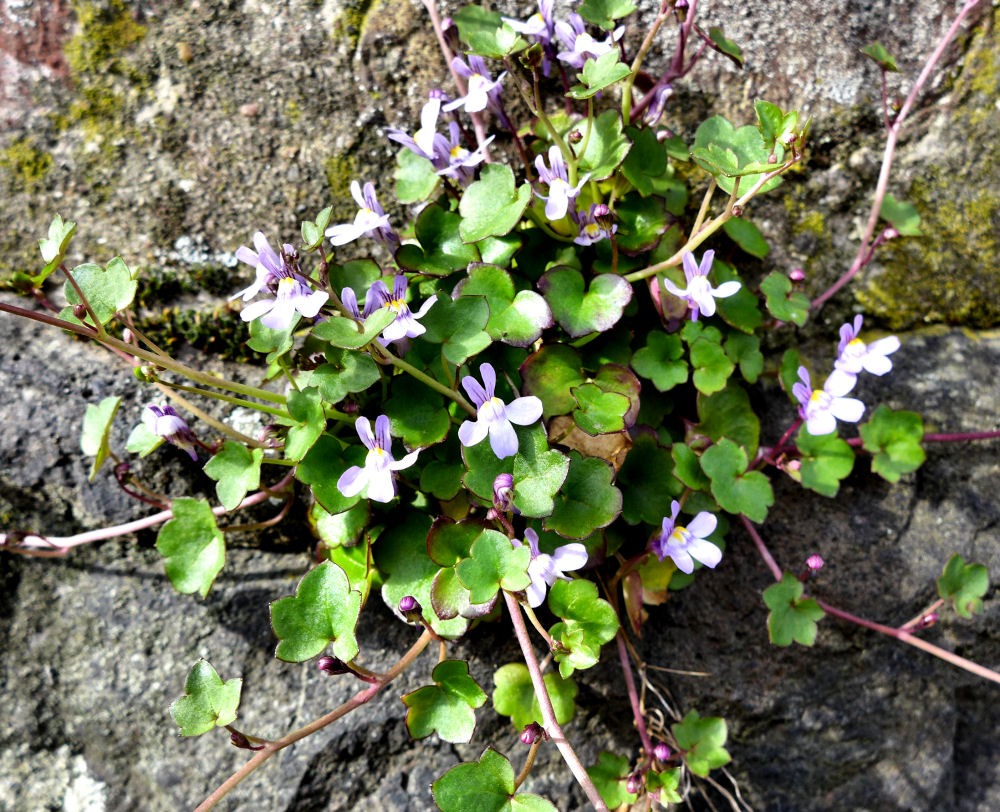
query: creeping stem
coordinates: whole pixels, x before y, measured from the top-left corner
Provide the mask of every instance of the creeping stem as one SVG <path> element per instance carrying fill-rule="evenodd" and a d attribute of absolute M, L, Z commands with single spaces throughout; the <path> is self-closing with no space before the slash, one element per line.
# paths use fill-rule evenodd
<path fill-rule="evenodd" d="M 378 354 L 382 359 L 419 380 L 426 385 L 438 392 L 453 400 L 473 418 L 477 417 L 477 411 L 460 393 L 445 386 L 430 376 L 396 356 L 385 347 L 377 347 L 374 343 L 369 347 L 373 352 Z"/>

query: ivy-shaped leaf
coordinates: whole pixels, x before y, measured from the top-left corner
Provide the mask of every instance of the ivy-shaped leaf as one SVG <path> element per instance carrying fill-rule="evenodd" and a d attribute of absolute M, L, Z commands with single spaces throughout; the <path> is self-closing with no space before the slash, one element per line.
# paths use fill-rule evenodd
<path fill-rule="evenodd" d="M 803 585 L 796 577 L 789 573 L 784 573 L 781 581 L 767 588 L 763 594 L 764 600 L 770 611 L 768 619 L 768 631 L 771 642 L 779 646 L 789 646 L 793 640 L 809 647 L 814 644 L 817 631 L 817 623 L 825 614 L 814 599 L 802 597 Z"/>
<path fill-rule="evenodd" d="M 487 696 L 469 673 L 468 663 L 460 660 L 444 660 L 434 668 L 432 675 L 435 685 L 423 687 L 403 696 L 402 700 L 407 707 L 406 724 L 411 736 L 415 739 L 422 739 L 436 732 L 442 740 L 454 743 L 464 743 L 470 741 L 475 727 L 475 710 L 485 703 Z"/>
<path fill-rule="evenodd" d="M 658 331 L 654 331 L 647 336 L 646 345 L 635 352 L 631 362 L 632 368 L 641 376 L 652 381 L 658 391 L 665 392 L 686 381 L 688 376 L 688 364 L 683 358 L 683 346 L 679 336 Z"/>
<path fill-rule="evenodd" d="M 565 344 L 554 343 L 544 345 L 526 359 L 519 371 L 524 383 L 524 391 L 539 398 L 543 405 L 543 417 L 547 419 L 554 415 L 565 414 L 573 410 L 578 404 L 570 392 L 572 388 L 585 382 L 580 356 L 577 351 Z"/>
<path fill-rule="evenodd" d="M 860 432 L 865 449 L 873 454 L 872 470 L 891 482 L 897 482 L 902 475 L 914 471 L 924 462 L 926 455 L 921 443 L 924 433 L 923 418 L 917 413 L 902 410 L 894 411 L 883 404 L 876 409 L 868 423 L 860 427 Z"/>
<path fill-rule="evenodd" d="M 217 726 L 224 727 L 236 719 L 243 679 L 235 678 L 224 682 L 210 663 L 201 658 L 191 669 L 185 682 L 185 695 L 171 704 L 170 713 L 180 728 L 180 736 L 198 736 Z"/>
<path fill-rule="evenodd" d="M 319 389 L 315 387 L 309 387 L 299 391 L 293 390 L 287 395 L 287 404 L 289 412 L 296 425 L 291 426 L 288 431 L 284 449 L 286 458 L 295 461 L 301 460 L 322 434 L 326 426 L 326 419 Z"/>
<path fill-rule="evenodd" d="M 329 225 L 334 207 L 330 206 L 323 209 L 317 216 L 316 221 L 303 221 L 301 224 L 301 232 L 304 244 L 304 250 L 308 252 L 312 252 L 320 247 L 324 238 L 324 234 L 326 229 Z"/>
<path fill-rule="evenodd" d="M 715 176 L 721 189 L 732 194 L 736 176 L 741 175 L 740 189 L 749 189 L 759 181 L 761 174 L 774 168 L 768 161 L 770 150 L 766 148 L 757 127 L 749 125 L 736 129 L 725 117 L 717 115 L 705 120 L 698 128 L 692 148 L 692 158 L 701 167 Z M 767 181 L 760 189 L 760 193 L 768 191 L 780 184 L 782 178 L 776 177 Z M 779 163 L 783 157 L 783 147 L 775 145 L 775 154 Z"/>
<path fill-rule="evenodd" d="M 848 476 L 853 468 L 855 455 L 849 444 L 833 433 L 828 435 L 816 436 L 809 434 L 803 425 L 796 438 L 796 445 L 802 455 L 802 465 L 800 471 L 802 485 L 830 498 L 837 494 L 841 480 Z"/>
<path fill-rule="evenodd" d="M 601 797 L 610 809 L 617 809 L 624 804 L 634 803 L 638 797 L 637 793 L 628 792 L 626 782 L 631 771 L 629 760 L 623 756 L 619 756 L 607 751 L 602 751 L 599 755 L 598 762 L 586 770 L 596 787 Z"/>
<path fill-rule="evenodd" d="M 710 480 L 702 471 L 698 455 L 688 446 L 682 443 L 675 443 L 672 447 L 671 452 L 675 465 L 673 474 L 685 485 L 695 491 L 702 490 L 706 491 L 710 489 Z"/>
<path fill-rule="evenodd" d="M 313 335 L 327 341 L 334 346 L 346 349 L 360 349 L 375 340 L 381 332 L 395 320 L 396 313 L 388 307 L 381 307 L 366 318 L 362 326 L 352 318 L 341 316 L 331 318 L 313 327 Z"/>
<path fill-rule="evenodd" d="M 579 158 L 579 171 L 581 175 L 588 173 L 593 181 L 602 180 L 609 177 L 625 158 L 631 146 L 623 131 L 621 113 L 612 109 L 599 114 L 593 121 L 585 152 Z M 581 137 L 585 136 L 586 125 L 581 123 L 575 126 L 574 131 L 579 132 Z"/>
<path fill-rule="evenodd" d="M 625 415 L 632 406 L 629 398 L 616 392 L 607 392 L 594 383 L 586 383 L 573 389 L 571 393 L 579 407 L 573 411 L 574 420 L 581 430 L 592 436 L 622 431 L 625 427 Z"/>
<path fill-rule="evenodd" d="M 157 537 L 156 548 L 164 557 L 165 571 L 173 587 L 182 594 L 197 592 L 203 597 L 207 596 L 215 578 L 225 564 L 225 543 L 223 534 L 217 527 L 215 516 L 207 501 L 187 498 L 177 498 L 171 502 L 173 517 L 162 526 Z"/>
<path fill-rule="evenodd" d="M 582 73 L 577 73 L 577 78 L 582 84 L 574 85 L 567 94 L 571 97 L 579 100 L 591 98 L 601 91 L 629 76 L 631 72 L 630 68 L 619 60 L 617 49 L 611 49 L 596 59 L 590 58 L 584 63 Z"/>
<path fill-rule="evenodd" d="M 431 785 L 435 802 L 442 812 L 558 812 L 552 804 L 538 795 L 527 793 L 516 793 L 514 769 L 506 758 L 489 747 L 477 762 L 462 763 L 452 768 Z"/>
<path fill-rule="evenodd" d="M 670 501 L 681 494 L 684 486 L 672 475 L 673 463 L 670 451 L 660 445 L 655 434 L 641 430 L 633 439 L 633 447 L 628 453 L 615 481 L 623 496 L 622 516 L 628 524 L 634 525 L 643 522 L 659 526 L 663 517 L 670 515 Z"/>
<path fill-rule="evenodd" d="M 626 130 L 628 138 L 634 143 L 623 164 L 622 170 L 624 175 L 636 188 L 642 196 L 646 197 L 654 193 L 654 181 L 667 172 L 667 153 L 662 143 L 658 141 L 655 131 L 648 128 L 641 129 L 629 126 Z"/>
<path fill-rule="evenodd" d="M 396 167 L 394 171 L 396 200 L 401 204 L 414 203 L 419 203 L 428 199 L 440 185 L 441 179 L 430 160 L 413 152 L 407 148 L 403 148 L 396 154 Z"/>
<path fill-rule="evenodd" d="M 474 243 L 487 237 L 505 235 L 517 225 L 531 197 L 531 186 L 526 182 L 516 189 L 513 171 L 506 164 L 487 164 L 481 171 L 480 178 L 466 189 L 459 204 L 459 212 L 462 218 L 459 229 L 461 237 L 466 243 Z"/>
<path fill-rule="evenodd" d="M 710 395 L 721 390 L 726 386 L 726 382 L 735 369 L 735 365 L 727 356 L 721 345 L 722 335 L 715 327 L 703 327 L 701 322 L 689 321 L 681 331 L 681 336 L 689 345 L 689 352 L 691 364 L 694 369 L 693 382 L 698 390 L 704 394 Z"/>
<path fill-rule="evenodd" d="M 553 325 L 552 311 L 544 298 L 534 291 L 522 290 L 515 294 L 514 283 L 507 271 L 496 266 L 483 264 L 471 266 L 467 277 L 457 285 L 453 296 L 485 296 L 491 314 L 485 330 L 493 338 L 514 346 L 523 347 L 529 346 L 540 337 L 542 330 Z"/>
<path fill-rule="evenodd" d="M 242 445 L 231 440 L 226 440 L 222 450 L 210 459 L 204 467 L 204 472 L 216 482 L 216 492 L 220 502 L 228 511 L 234 510 L 244 498 L 247 492 L 257 488 L 260 483 L 260 470 L 263 457 L 263 449 L 257 448 L 251 450 Z"/>
<path fill-rule="evenodd" d="M 786 146 L 796 134 L 796 130 L 798 123 L 798 113 L 794 111 L 784 113 L 778 106 L 764 100 L 757 100 L 754 105 L 758 120 L 758 128 L 766 149 L 770 150 L 774 148 L 776 142 Z"/>
<path fill-rule="evenodd" d="M 602 274 L 592 278 L 588 291 L 584 291 L 585 284 L 582 274 L 577 269 L 566 266 L 559 266 L 547 271 L 537 283 L 560 326 L 573 338 L 578 338 L 593 332 L 603 332 L 611 329 L 620 319 L 632 296 L 632 286 L 617 274 Z"/>
<path fill-rule="evenodd" d="M 515 728 L 520 731 L 533 722 L 544 724 L 541 709 L 536 696 L 527 667 L 521 663 L 512 663 L 503 666 L 494 673 L 495 690 L 493 696 L 493 704 L 497 713 L 510 717 Z M 574 700 L 578 690 L 576 683 L 571 679 L 565 679 L 555 672 L 548 672 L 542 678 L 551 699 L 556 720 L 561 726 L 573 718 L 575 710 Z"/>
<path fill-rule="evenodd" d="M 143 420 L 132 429 L 126 441 L 126 451 L 137 454 L 141 457 L 146 457 L 165 442 L 165 438 L 155 433 L 146 420 L 144 412 Z"/>
<path fill-rule="evenodd" d="M 639 193 L 633 192 L 625 195 L 619 203 L 615 213 L 619 221 L 619 228 L 616 236 L 619 248 L 630 255 L 635 255 L 653 249 L 670 227 L 673 218 L 668 215 L 664 202 L 659 196 L 642 197 Z"/>
<path fill-rule="evenodd" d="M 359 652 L 355 632 L 361 607 L 361 594 L 352 589 L 346 573 L 337 565 L 329 561 L 324 561 L 304 576 L 297 587 L 295 596 L 289 596 L 273 602 L 270 607 L 272 625 L 279 642 L 274 656 L 288 662 L 301 662 L 319 654 L 332 642 L 332 654 L 346 663 L 355 658 Z"/>
<path fill-rule="evenodd" d="M 962 555 L 954 554 L 947 563 L 942 574 L 936 582 L 940 597 L 944 600 L 951 601 L 956 612 L 963 618 L 971 618 L 973 613 L 982 611 L 982 599 L 989 587 L 988 571 L 983 565 L 975 564 L 966 565 Z"/>
<path fill-rule="evenodd" d="M 578 6 L 577 11 L 583 19 L 605 30 L 610 31 L 614 28 L 615 20 L 625 17 L 633 13 L 637 7 L 631 0 L 585 0 Z"/>
<path fill-rule="evenodd" d="M 442 353 L 448 361 L 458 366 L 464 363 L 468 358 L 479 354 L 493 342 L 490 335 L 485 331 L 490 317 L 490 309 L 486 299 L 476 296 L 466 296 L 454 300 L 446 296 L 439 296 L 436 304 L 426 314 L 420 322 L 427 331 L 420 337 L 426 341 L 442 344 Z"/>
<path fill-rule="evenodd" d="M 743 68 L 743 57 L 741 49 L 733 42 L 725 38 L 722 29 L 718 27 L 711 27 L 709 30 L 709 38 L 712 45 L 713 49 L 727 57 L 739 67 Z"/>
<path fill-rule="evenodd" d="M 400 247 L 395 257 L 401 267 L 425 274 L 443 276 L 464 269 L 471 263 L 481 260 L 477 247 L 463 241 L 458 229 L 462 219 L 457 213 L 448 211 L 437 204 L 431 204 L 421 212 L 414 226 L 419 245 L 406 244 Z"/>
<path fill-rule="evenodd" d="M 873 60 L 883 71 L 892 72 L 898 72 L 898 68 L 893 57 L 892 57 L 881 43 L 876 42 L 860 49 L 863 54 Z"/>
<path fill-rule="evenodd" d="M 98 321 L 103 325 L 110 321 L 116 313 L 128 307 L 134 298 L 138 285 L 131 271 L 121 257 L 114 257 L 104 269 L 93 263 L 80 264 L 70 272 L 89 303 Z M 76 323 L 86 323 L 92 326 L 89 314 L 85 315 L 83 320 L 77 319 L 73 312 L 74 306 L 83 303 L 74 286 L 68 280 L 64 285 L 64 293 L 68 306 L 60 312 L 60 318 Z"/>
<path fill-rule="evenodd" d="M 309 486 L 317 501 L 331 514 L 339 514 L 353 507 L 363 498 L 361 494 L 346 498 L 335 485 L 341 476 L 351 465 L 363 465 L 366 457 L 366 449 L 357 443 L 344 448 L 340 441 L 328 434 L 322 434 L 295 468 L 296 478 Z"/>
<path fill-rule="evenodd" d="M 760 341 L 757 336 L 740 333 L 733 333 L 727 337 L 723 346 L 727 356 L 735 363 L 739 365 L 741 374 L 746 381 L 754 384 L 763 370 L 764 358 L 759 349 Z"/>
<path fill-rule="evenodd" d="M 807 296 L 803 293 L 797 291 L 791 294 L 792 284 L 787 276 L 777 271 L 773 271 L 761 284 L 760 288 L 766 297 L 766 306 L 769 312 L 778 320 L 793 323 L 800 327 L 804 325 L 808 317 L 810 302 Z"/>
<path fill-rule="evenodd" d="M 392 435 L 400 437 L 408 448 L 426 447 L 438 443 L 446 437 L 451 426 L 450 418 L 441 395 L 410 376 L 400 376 L 393 380 L 392 397 L 383 404 L 384 413 L 389 417 Z"/>
<path fill-rule="evenodd" d="M 371 357 L 365 353 L 332 347 L 325 352 L 327 362 L 314 369 L 308 379 L 308 385 L 318 388 L 323 400 L 331 404 L 337 404 L 350 393 L 363 392 L 378 380 L 380 376 L 377 365 Z M 427 315 L 439 307 L 440 301 Z"/>
<path fill-rule="evenodd" d="M 740 218 L 732 218 L 724 223 L 723 227 L 727 235 L 744 251 L 752 256 L 762 259 L 769 254 L 769 246 L 760 231 L 751 221 Z"/>
<path fill-rule="evenodd" d="M 880 208 L 880 217 L 890 223 L 900 235 L 911 236 L 921 236 L 920 223 L 920 215 L 914 206 L 907 202 L 896 199 L 893 195 L 886 193 Z"/>
<path fill-rule="evenodd" d="M 563 621 L 550 628 L 550 634 L 558 643 L 554 656 L 563 677 L 570 677 L 575 670 L 590 668 L 599 661 L 601 646 L 614 638 L 619 628 L 617 615 L 610 603 L 598 597 L 597 585 L 586 578 L 570 581 L 558 580 L 549 591 L 548 602 L 550 610 Z"/>
<path fill-rule="evenodd" d="M 89 481 L 93 483 L 99 470 L 110 453 L 109 446 L 109 437 L 111 428 L 122 399 L 116 395 L 105 398 L 98 404 L 88 404 L 84 416 L 80 443 L 81 449 L 85 455 L 94 457 L 89 476 Z"/>
<path fill-rule="evenodd" d="M 753 410 L 745 388 L 731 382 L 726 388 L 709 396 L 698 395 L 697 410 L 700 421 L 698 427 L 699 433 L 706 435 L 714 442 L 720 441 L 723 437 L 727 437 L 744 448 L 748 458 L 754 458 L 757 452 L 760 432 L 760 422 Z"/>
<path fill-rule="evenodd" d="M 729 325 L 749 335 L 753 334 L 763 323 L 763 317 L 758 306 L 759 301 L 758 296 L 751 292 L 742 282 L 735 268 L 716 258 L 710 275 L 715 279 L 716 286 L 731 280 L 741 282 L 741 287 L 735 294 L 717 301 L 717 315 Z"/>
<path fill-rule="evenodd" d="M 554 511 L 544 522 L 545 529 L 554 531 L 565 538 L 582 539 L 589 537 L 597 530 L 607 526 L 622 512 L 622 493 L 612 483 L 614 472 L 609 463 L 601 459 L 589 457 L 585 458 L 577 451 L 571 451 L 569 473 L 563 485 L 556 494 Z"/>
<path fill-rule="evenodd" d="M 658 772 L 651 770 L 646 771 L 646 789 L 649 794 L 658 800 L 661 805 L 683 803 L 683 798 L 677 790 L 679 786 L 682 770 L 678 767 Z"/>
<path fill-rule="evenodd" d="M 723 747 L 727 738 L 727 726 L 723 719 L 716 717 L 702 717 L 692 709 L 680 723 L 671 725 L 671 730 L 677 743 L 683 754 L 684 760 L 691 772 L 705 778 L 711 770 L 725 765 L 731 760 L 731 756 Z"/>
<path fill-rule="evenodd" d="M 703 469 L 711 480 L 712 495 L 723 509 L 734 514 L 743 514 L 753 521 L 759 523 L 765 520 L 768 508 L 774 503 L 774 495 L 767 477 L 759 471 L 747 472 L 748 460 L 745 450 L 728 438 L 723 438 L 720 442 L 707 449 L 701 459 Z"/>
<path fill-rule="evenodd" d="M 71 239 L 76 230 L 76 223 L 72 221 L 63 221 L 58 213 L 53 219 L 49 227 L 47 237 L 38 241 L 40 251 L 43 260 L 46 264 L 42 271 L 31 278 L 33 286 L 38 287 L 63 261 Z"/>
<path fill-rule="evenodd" d="M 524 590 L 531 582 L 527 569 L 531 556 L 527 544 L 514 549 L 509 538 L 495 530 L 483 530 L 470 549 L 470 557 L 459 562 L 456 566 L 457 576 L 464 586 L 470 590 L 470 600 L 474 603 L 484 603 L 492 599 L 501 588 L 511 593 Z"/>

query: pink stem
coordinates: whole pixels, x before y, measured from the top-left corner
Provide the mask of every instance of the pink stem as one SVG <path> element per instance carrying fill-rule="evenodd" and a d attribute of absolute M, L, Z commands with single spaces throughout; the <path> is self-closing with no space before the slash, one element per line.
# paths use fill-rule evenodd
<path fill-rule="evenodd" d="M 619 657 L 625 678 L 627 691 L 633 714 L 642 743 L 647 755 L 652 758 L 654 749 L 646 728 L 639 701 L 625 643 L 623 630 L 619 629 L 616 639 Z"/>

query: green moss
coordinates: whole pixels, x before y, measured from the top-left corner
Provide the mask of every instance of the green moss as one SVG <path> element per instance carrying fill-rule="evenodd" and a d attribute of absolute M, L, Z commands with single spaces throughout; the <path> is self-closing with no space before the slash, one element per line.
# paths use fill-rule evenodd
<path fill-rule="evenodd" d="M 338 37 L 344 37 L 348 39 L 352 48 L 356 48 L 364 36 L 372 14 L 379 7 L 379 0 L 348 0 L 343 10 L 333 22 L 333 36 Z"/>
<path fill-rule="evenodd" d="M 39 149 L 29 136 L 14 141 L 9 147 L 0 151 L 0 166 L 11 176 L 8 187 L 10 195 L 22 192 L 30 193 L 36 191 L 52 167 L 52 159 L 49 154 Z"/>
<path fill-rule="evenodd" d="M 77 0 L 72 4 L 80 26 L 80 32 L 71 38 L 64 47 L 64 54 L 74 76 L 93 75 L 109 72 L 127 75 L 132 72 L 129 64 L 120 58 L 122 54 L 144 38 L 146 31 L 144 27 L 134 22 L 128 10 L 120 0 L 112 0 L 104 4 L 88 3 Z"/>
<path fill-rule="evenodd" d="M 245 343 L 248 336 L 248 328 L 236 312 L 227 305 L 222 305 L 210 311 L 170 308 L 154 316 L 137 320 L 136 326 L 162 349 L 171 355 L 182 343 L 207 352 L 223 360 L 244 363 L 260 363 L 263 357 L 248 350 Z"/>
<path fill-rule="evenodd" d="M 352 201 L 349 191 L 352 180 L 357 180 L 357 165 L 355 157 L 351 154 L 333 155 L 324 162 L 324 169 L 334 202 L 333 221 L 352 219 L 356 213 L 356 206 Z"/>

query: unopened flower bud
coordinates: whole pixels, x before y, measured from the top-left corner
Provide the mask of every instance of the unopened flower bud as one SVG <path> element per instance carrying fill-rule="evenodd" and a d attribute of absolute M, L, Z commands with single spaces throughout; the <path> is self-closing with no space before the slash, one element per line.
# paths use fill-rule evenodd
<path fill-rule="evenodd" d="M 501 513 L 505 513 L 511 510 L 514 495 L 513 490 L 514 481 L 512 475 L 508 473 L 502 473 L 495 478 L 493 485 L 493 503 L 496 510 Z"/>
<path fill-rule="evenodd" d="M 87 308 L 82 304 L 78 304 L 73 307 L 73 316 L 82 322 L 87 314 Z"/>
<path fill-rule="evenodd" d="M 935 612 L 930 612 L 922 617 L 915 628 L 922 629 L 928 628 L 936 623 L 940 616 Z"/>
<path fill-rule="evenodd" d="M 733 217 L 741 217 L 743 213 L 743 207 L 735 204 L 732 208 L 731 213 Z"/>
<path fill-rule="evenodd" d="M 800 282 L 804 280 L 805 276 L 804 271 L 800 268 L 795 268 L 790 271 L 788 275 L 789 279 L 794 282 Z"/>
<path fill-rule="evenodd" d="M 883 234 L 886 240 L 897 238 L 900 234 L 897 229 L 892 227 L 888 227 L 884 229 Z"/>
<path fill-rule="evenodd" d="M 530 745 L 534 743 L 545 736 L 544 729 L 536 722 L 532 722 L 521 731 L 520 740 L 524 745 Z"/>
<path fill-rule="evenodd" d="M 317 668 L 327 674 L 333 676 L 350 673 L 350 670 L 344 662 L 338 658 L 331 656 L 322 656 L 317 662 Z"/>
<path fill-rule="evenodd" d="M 231 743 L 238 748 L 258 751 L 264 749 L 264 744 L 253 745 L 245 735 L 238 731 L 232 731 L 230 739 Z"/>
<path fill-rule="evenodd" d="M 405 617 L 407 621 L 413 623 L 420 622 L 422 613 L 422 608 L 418 601 L 412 596 L 407 595 L 400 599 L 398 606 L 399 612 Z"/>
<path fill-rule="evenodd" d="M 134 334 L 132 330 L 126 327 L 122 332 L 122 339 L 124 343 L 131 344 L 135 344 L 135 338 Z"/>
<path fill-rule="evenodd" d="M 530 70 L 537 68 L 542 64 L 544 53 L 540 44 L 536 43 L 530 47 L 519 55 L 519 60 L 524 67 Z"/>
<path fill-rule="evenodd" d="M 627 777 L 626 784 L 626 791 L 631 794 L 637 794 L 642 788 L 643 783 L 641 773 L 632 773 Z"/>
<path fill-rule="evenodd" d="M 808 568 L 813 571 L 819 571 L 824 565 L 824 561 L 821 556 L 817 554 L 810 555 L 806 562 Z"/>
<path fill-rule="evenodd" d="M 601 203 L 594 205 L 591 212 L 598 225 L 606 232 L 611 233 L 612 229 L 614 225 L 613 221 L 614 217 L 610 209 L 606 204 Z"/>
<path fill-rule="evenodd" d="M 776 154 L 772 152 L 772 153 L 768 155 L 767 162 L 769 164 L 776 164 L 778 160 Z"/>
<path fill-rule="evenodd" d="M 584 136 L 582 132 L 577 129 L 569 133 L 568 139 L 570 143 L 578 143 L 582 141 Z"/>
<path fill-rule="evenodd" d="M 654 749 L 654 756 L 658 761 L 663 762 L 670 758 L 672 752 L 665 742 L 658 742 Z"/>

